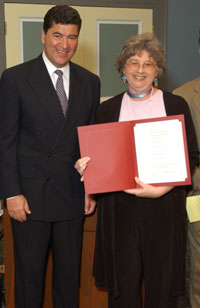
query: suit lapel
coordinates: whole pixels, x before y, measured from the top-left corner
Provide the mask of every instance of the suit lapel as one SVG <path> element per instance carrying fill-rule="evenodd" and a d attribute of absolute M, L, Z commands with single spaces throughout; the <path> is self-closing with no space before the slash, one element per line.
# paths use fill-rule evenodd
<path fill-rule="evenodd" d="M 42 104 L 48 115 L 51 121 L 56 129 L 57 130 L 59 129 L 64 119 L 63 116 L 62 111 L 59 105 L 60 104 L 55 90 L 50 77 L 47 70 L 41 55 L 35 60 L 35 65 L 33 66 L 33 70 L 29 76 L 28 81 L 33 90 L 38 98 L 38 101 Z"/>
<path fill-rule="evenodd" d="M 67 124 L 70 126 L 74 125 L 74 122 L 76 122 L 79 115 L 82 110 L 84 104 L 83 104 L 79 102 L 83 102 L 85 94 L 86 88 L 85 90 L 84 84 L 80 75 L 78 72 L 78 68 L 72 63 L 70 63 L 70 82 L 69 101 L 69 106 L 67 115 L 66 120 Z"/>
<path fill-rule="evenodd" d="M 75 127 L 79 117 L 80 113 L 83 112 L 83 104 L 79 103 L 84 100 L 85 90 L 85 88 L 81 78 L 79 74 L 78 73 L 78 69 L 74 64 L 70 62 L 70 82 L 69 99 L 69 103 L 65 119 L 60 127 L 55 143 L 55 146 L 62 141 L 62 139 L 66 137 L 66 134 L 70 134 L 71 129 Z"/>

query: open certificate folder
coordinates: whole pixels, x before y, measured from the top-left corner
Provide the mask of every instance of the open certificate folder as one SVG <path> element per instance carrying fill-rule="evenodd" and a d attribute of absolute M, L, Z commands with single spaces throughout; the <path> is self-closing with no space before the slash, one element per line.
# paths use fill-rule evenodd
<path fill-rule="evenodd" d="M 78 133 L 81 153 L 81 157 L 87 156 L 91 158 L 84 173 L 84 180 L 85 190 L 87 194 L 100 193 L 124 190 L 136 187 L 135 176 L 139 177 L 143 182 L 157 186 L 166 185 L 174 186 L 181 185 L 190 185 L 191 181 L 185 128 L 184 115 L 172 116 L 143 120 L 120 122 L 116 122 L 78 127 Z"/>

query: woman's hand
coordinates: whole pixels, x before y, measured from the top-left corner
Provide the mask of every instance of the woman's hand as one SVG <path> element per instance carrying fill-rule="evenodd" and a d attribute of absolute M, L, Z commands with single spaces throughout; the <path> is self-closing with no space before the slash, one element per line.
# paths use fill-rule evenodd
<path fill-rule="evenodd" d="M 93 196 L 94 195 L 85 195 L 85 215 L 90 215 L 94 211 L 96 206 L 96 202 Z"/>
<path fill-rule="evenodd" d="M 158 198 L 164 195 L 170 191 L 173 187 L 174 186 L 161 186 L 157 187 L 147 184 L 143 183 L 138 177 L 135 177 L 135 180 L 139 187 L 138 188 L 125 190 L 124 192 L 131 194 L 132 194 L 138 197 L 151 198 Z"/>
<path fill-rule="evenodd" d="M 90 158 L 89 157 L 85 157 L 83 158 L 79 158 L 81 159 L 77 160 L 74 166 L 80 175 L 81 177 L 81 179 L 79 180 L 84 181 L 83 173 L 87 166 L 89 161 L 90 161 Z"/>

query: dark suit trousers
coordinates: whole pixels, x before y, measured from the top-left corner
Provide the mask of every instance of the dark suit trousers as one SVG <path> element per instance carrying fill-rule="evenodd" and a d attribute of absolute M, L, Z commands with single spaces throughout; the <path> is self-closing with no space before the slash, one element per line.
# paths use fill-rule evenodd
<path fill-rule="evenodd" d="M 12 225 L 14 244 L 15 270 L 15 308 L 39 308 L 42 306 L 43 289 L 44 276 L 48 251 L 52 249 L 53 271 L 52 291 L 53 299 L 53 304 L 54 308 L 78 308 L 78 302 L 79 274 L 82 234 L 82 224 L 83 218 L 82 217 L 72 220 L 60 222 L 49 222 L 29 221 L 22 223 L 12 220 Z"/>

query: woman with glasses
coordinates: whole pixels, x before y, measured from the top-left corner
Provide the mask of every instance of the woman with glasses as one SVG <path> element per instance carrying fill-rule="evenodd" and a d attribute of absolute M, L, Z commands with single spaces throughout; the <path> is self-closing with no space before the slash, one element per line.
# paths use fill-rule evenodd
<path fill-rule="evenodd" d="M 97 196 L 98 214 L 94 267 L 95 282 L 97 286 L 105 288 L 108 292 L 109 308 L 142 308 L 141 284 L 144 280 L 145 297 L 144 302 L 144 308 L 176 308 L 178 297 L 184 295 L 185 269 L 186 221 L 185 201 L 186 197 L 186 187 L 182 186 L 177 187 L 165 186 L 156 187 L 144 183 L 136 177 L 137 189 L 100 194 Z M 165 71 L 166 65 L 164 50 L 159 40 L 150 33 L 144 33 L 132 37 L 125 43 L 115 62 L 116 67 L 123 81 L 128 83 L 128 90 L 102 103 L 99 107 L 97 114 L 97 123 L 135 120 L 162 117 L 173 115 L 184 114 L 188 145 L 191 172 L 198 162 L 198 151 L 194 129 L 187 103 L 180 97 L 156 88 L 159 79 Z M 75 166 L 79 173 L 83 173 L 90 159 L 86 157 L 78 160 Z M 148 160 L 148 153 L 145 154 Z"/>

